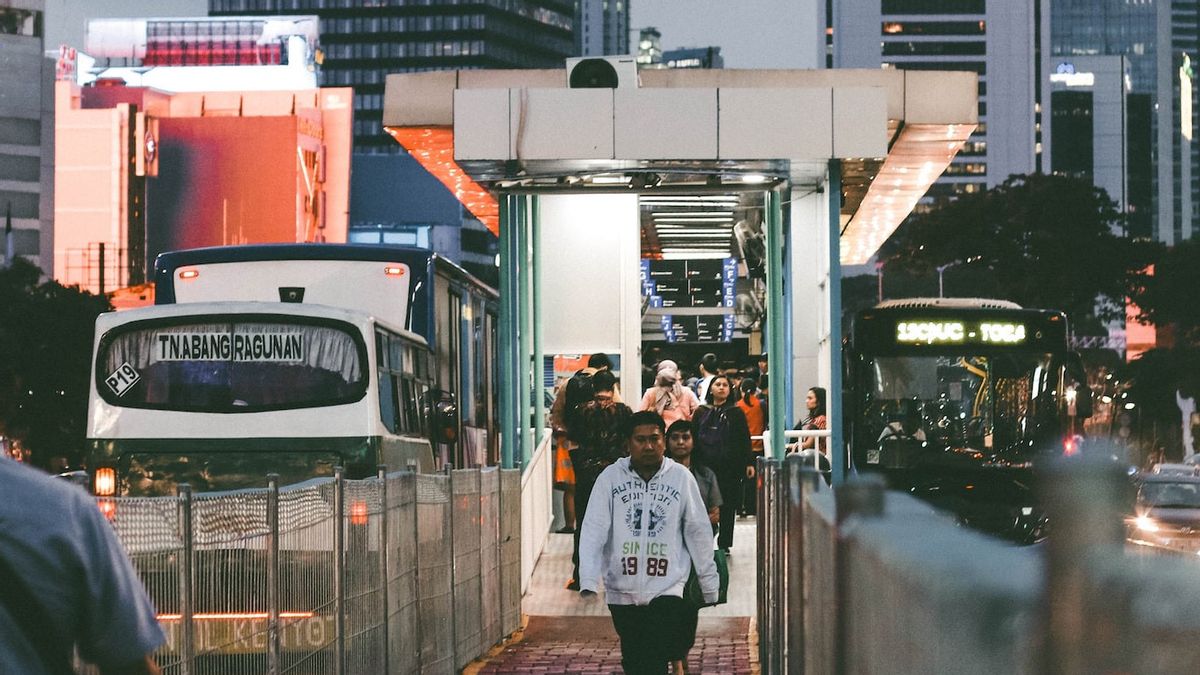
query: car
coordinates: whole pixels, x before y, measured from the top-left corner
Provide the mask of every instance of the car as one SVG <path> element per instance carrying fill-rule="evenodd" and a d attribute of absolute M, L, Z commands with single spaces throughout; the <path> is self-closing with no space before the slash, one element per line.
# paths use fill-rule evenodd
<path fill-rule="evenodd" d="M 1133 543 L 1200 553 L 1200 475 L 1165 472 L 1143 474 L 1139 477 L 1134 513 L 1126 521 L 1128 540 Z"/>
<path fill-rule="evenodd" d="M 1189 475 L 1200 476 L 1200 464 L 1174 463 L 1158 463 L 1153 466 L 1151 470 L 1152 474 Z"/>

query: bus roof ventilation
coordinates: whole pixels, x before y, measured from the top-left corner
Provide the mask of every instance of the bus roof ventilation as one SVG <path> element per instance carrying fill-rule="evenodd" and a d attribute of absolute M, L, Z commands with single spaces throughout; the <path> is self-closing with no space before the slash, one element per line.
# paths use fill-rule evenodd
<path fill-rule="evenodd" d="M 914 298 L 887 300 L 876 305 L 877 309 L 898 308 L 918 309 L 925 308 L 981 309 L 1022 309 L 1019 304 L 1007 300 L 976 298 Z"/>

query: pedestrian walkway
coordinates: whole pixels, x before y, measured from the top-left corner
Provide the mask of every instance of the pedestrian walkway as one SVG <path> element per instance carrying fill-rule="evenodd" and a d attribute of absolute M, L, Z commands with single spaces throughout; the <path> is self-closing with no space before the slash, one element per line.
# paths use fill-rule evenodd
<path fill-rule="evenodd" d="M 547 675 L 562 673 L 607 675 L 621 672 L 619 645 L 602 594 L 599 602 L 586 602 L 575 592 L 563 588 L 571 573 L 572 536 L 552 533 L 536 567 L 529 588 L 522 601 L 525 628 L 519 635 L 464 670 L 467 674 L 543 673 Z M 701 611 L 696 643 L 689 656 L 689 672 L 736 675 L 756 675 L 759 671 L 753 621 L 756 609 L 756 567 L 755 522 L 752 518 L 738 521 L 735 530 L 735 544 L 730 557 L 729 603 Z"/>

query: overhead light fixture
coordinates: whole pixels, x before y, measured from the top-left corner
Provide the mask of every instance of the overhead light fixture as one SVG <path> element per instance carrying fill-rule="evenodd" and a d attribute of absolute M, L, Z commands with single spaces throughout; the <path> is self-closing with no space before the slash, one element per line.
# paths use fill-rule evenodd
<path fill-rule="evenodd" d="M 618 175 L 600 175 L 592 176 L 590 180 L 593 184 L 600 185 L 607 185 L 628 184 L 629 180 L 627 176 L 622 174 Z"/>

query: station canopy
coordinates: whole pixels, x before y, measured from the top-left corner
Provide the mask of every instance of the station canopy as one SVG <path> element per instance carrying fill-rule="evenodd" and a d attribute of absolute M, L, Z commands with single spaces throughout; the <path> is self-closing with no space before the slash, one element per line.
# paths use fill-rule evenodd
<path fill-rule="evenodd" d="M 824 186 L 830 159 L 838 159 L 841 173 L 841 263 L 864 264 L 910 212 L 978 125 L 976 73 L 963 72 L 880 70 L 745 70 L 665 69 L 640 71 L 636 82 L 615 88 L 569 88 L 567 70 L 468 70 L 394 74 L 387 77 L 383 123 L 386 130 L 495 234 L 499 227 L 497 192 L 620 191 L 671 193 L 712 193 L 763 188 L 786 180 L 795 188 Z"/>

